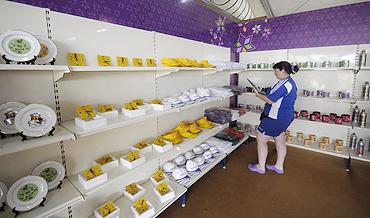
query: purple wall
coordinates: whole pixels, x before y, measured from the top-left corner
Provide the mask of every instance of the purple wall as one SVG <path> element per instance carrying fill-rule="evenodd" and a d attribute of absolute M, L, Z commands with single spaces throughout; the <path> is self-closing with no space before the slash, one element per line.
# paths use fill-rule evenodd
<path fill-rule="evenodd" d="M 252 51 L 269 50 L 291 48 L 315 47 L 354 44 L 358 43 L 362 44 L 366 43 L 370 43 L 370 2 L 360 3 L 312 11 L 295 14 L 264 20 L 239 25 L 239 35 L 242 34 L 241 41 L 245 41 L 244 37 L 251 37 L 251 46 L 247 46 L 245 50 Z"/>
<path fill-rule="evenodd" d="M 48 8 L 55 11 L 69 14 L 122 25 L 151 31 L 155 31 L 198 41 L 230 47 L 235 44 L 237 32 L 236 25 L 230 21 L 222 18 L 214 12 L 207 9 L 191 0 L 186 1 L 182 0 L 122 0 L 118 1 L 114 0 L 97 1 L 93 0 L 71 0 L 67 1 L 63 0 L 14 0 L 14 1 L 40 7 Z M 221 18 L 220 23 L 224 22 L 224 28 L 216 23 Z"/>

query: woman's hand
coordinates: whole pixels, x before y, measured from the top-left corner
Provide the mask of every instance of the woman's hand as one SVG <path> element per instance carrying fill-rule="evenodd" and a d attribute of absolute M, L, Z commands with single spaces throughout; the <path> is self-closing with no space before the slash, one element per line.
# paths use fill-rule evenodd
<path fill-rule="evenodd" d="M 258 90 L 253 87 L 252 88 L 254 92 L 256 97 L 261 99 L 263 101 L 269 104 L 270 104 L 274 103 L 265 95 L 258 92 Z"/>
<path fill-rule="evenodd" d="M 252 87 L 254 94 L 255 92 L 255 94 L 257 98 L 259 94 L 260 95 L 258 91 L 255 87 Z"/>

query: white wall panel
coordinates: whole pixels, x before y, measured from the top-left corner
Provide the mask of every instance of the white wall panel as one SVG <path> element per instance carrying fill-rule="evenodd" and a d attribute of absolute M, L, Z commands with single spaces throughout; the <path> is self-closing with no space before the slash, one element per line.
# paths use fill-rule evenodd
<path fill-rule="evenodd" d="M 36 166 L 45 161 L 52 160 L 56 161 L 61 162 L 60 147 L 59 143 L 49 145 L 19 152 L 6 155 L 0 157 L 0 180 L 4 182 L 9 188 L 15 181 L 21 178 L 26 176 L 31 175 L 32 171 Z"/>
<path fill-rule="evenodd" d="M 147 121 L 132 125 L 96 134 L 86 137 L 78 138 L 78 141 L 68 141 L 64 142 L 65 146 L 67 161 L 67 166 L 69 175 L 79 172 L 91 166 L 91 161 L 96 159 L 101 156 L 107 154 L 112 154 L 117 157 L 123 156 L 125 154 L 130 151 L 130 147 L 142 140 L 150 138 L 156 137 L 157 133 L 156 128 L 156 119 L 152 119 Z"/>
<path fill-rule="evenodd" d="M 202 43 L 203 57 L 201 58 L 210 61 L 222 61 L 226 62 L 230 61 L 231 51 L 231 49 L 229 48 L 213 45 L 206 43 Z"/>
<path fill-rule="evenodd" d="M 287 49 L 282 49 L 284 50 L 276 50 L 262 51 L 250 52 L 246 52 L 240 53 L 240 63 L 275 63 L 283 60 L 287 60 Z"/>
<path fill-rule="evenodd" d="M 113 65 L 117 65 L 116 60 L 116 56 L 128 56 L 132 65 L 131 58 L 135 57 L 144 58 L 154 58 L 154 33 L 147 31 L 132 28 L 90 19 L 65 14 L 56 12 L 51 12 L 50 17 L 51 17 L 52 37 L 58 48 L 58 53 L 57 64 L 67 64 L 67 52 L 75 52 L 84 53 L 86 57 L 87 65 L 92 66 L 97 66 L 97 59 L 96 55 L 110 55 Z"/>
<path fill-rule="evenodd" d="M 123 104 L 137 98 L 141 98 L 147 101 L 155 100 L 155 71 L 151 72 L 124 72 L 126 73 L 118 72 L 72 72 L 59 81 L 59 93 L 63 120 L 68 120 L 73 119 L 76 115 L 75 110 L 77 106 L 87 104 L 113 104 L 117 110 L 118 109 L 122 108 Z"/>
<path fill-rule="evenodd" d="M 318 65 L 325 61 L 330 61 L 333 67 L 337 67 L 338 62 L 344 60 L 350 60 L 350 65 L 352 68 L 355 64 L 356 50 L 356 45 L 343 45 L 339 46 L 319 47 L 309 48 L 289 49 L 289 62 L 304 62 L 309 61 L 318 62 L 317 68 L 322 66 Z"/>
<path fill-rule="evenodd" d="M 155 33 L 156 52 L 157 64 L 160 65 L 162 64 L 160 62 L 161 58 L 187 58 L 192 59 L 201 60 L 203 56 L 202 50 L 203 46 L 203 43 L 192 40 L 182 38 L 164 34 L 160 33 Z"/>

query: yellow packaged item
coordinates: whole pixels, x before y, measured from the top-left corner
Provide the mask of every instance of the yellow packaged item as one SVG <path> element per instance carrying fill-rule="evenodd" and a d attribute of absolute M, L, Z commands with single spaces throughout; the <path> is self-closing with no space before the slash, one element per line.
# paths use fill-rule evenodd
<path fill-rule="evenodd" d="M 153 174 L 153 178 L 154 178 L 156 182 L 159 182 L 165 179 L 165 176 L 162 170 L 158 170 Z"/>
<path fill-rule="evenodd" d="M 147 59 L 146 60 L 147 66 L 150 67 L 155 67 L 156 65 L 155 59 L 149 58 Z"/>
<path fill-rule="evenodd" d="M 138 108 L 136 104 L 131 102 L 129 103 L 125 103 L 124 105 L 124 109 L 131 110 L 137 110 Z"/>
<path fill-rule="evenodd" d="M 143 66 L 143 62 L 141 58 L 133 58 L 133 65 L 136 67 L 142 67 Z"/>
<path fill-rule="evenodd" d="M 105 164 L 110 162 L 113 161 L 112 157 L 110 156 L 102 156 L 104 157 L 100 157 L 100 158 L 96 160 L 97 163 L 101 165 L 105 165 Z"/>
<path fill-rule="evenodd" d="M 202 130 L 198 127 L 196 123 L 192 122 L 191 122 L 187 125 L 189 125 L 189 131 L 192 133 L 197 134 L 201 132 Z"/>
<path fill-rule="evenodd" d="M 156 189 L 162 196 L 170 192 L 170 189 L 167 183 L 165 182 L 164 182 L 160 184 L 156 187 Z"/>
<path fill-rule="evenodd" d="M 162 139 L 170 142 L 174 144 L 178 144 L 182 142 L 183 141 L 178 132 L 176 131 L 174 132 L 168 133 L 162 136 Z"/>
<path fill-rule="evenodd" d="M 130 151 L 127 155 L 129 161 L 131 162 L 136 160 L 140 158 L 140 154 L 136 151 Z"/>
<path fill-rule="evenodd" d="M 83 176 L 87 181 L 93 179 L 94 177 L 94 175 L 90 169 L 83 171 Z"/>
<path fill-rule="evenodd" d="M 68 55 L 68 62 L 70 66 L 86 66 L 85 55 L 81 53 L 73 53 L 69 52 Z"/>
<path fill-rule="evenodd" d="M 179 132 L 180 136 L 184 138 L 194 138 L 198 136 L 198 134 L 191 133 L 190 131 L 185 131 L 187 132 Z"/>
<path fill-rule="evenodd" d="M 135 148 L 140 149 L 140 150 L 145 148 L 149 146 L 148 145 L 146 142 L 142 141 L 134 145 Z"/>
<path fill-rule="evenodd" d="M 134 203 L 133 205 L 136 210 L 139 214 L 141 214 L 148 210 L 149 209 L 149 205 L 145 197 L 141 198 L 135 202 Z"/>
<path fill-rule="evenodd" d="M 83 105 L 85 106 L 81 106 L 77 107 L 76 111 L 78 116 L 81 118 L 79 119 L 85 120 L 85 121 L 94 119 L 96 116 L 96 114 L 92 105 Z"/>
<path fill-rule="evenodd" d="M 106 112 L 110 112 L 113 111 L 113 106 L 109 104 L 107 105 L 98 105 L 98 111 L 102 113 Z"/>
<path fill-rule="evenodd" d="M 132 100 L 132 103 L 136 104 L 138 106 L 143 106 L 144 104 L 143 99 L 134 99 L 136 100 Z"/>
<path fill-rule="evenodd" d="M 123 57 L 117 56 L 117 65 L 120 66 L 125 67 L 129 66 L 129 61 L 127 57 Z"/>
<path fill-rule="evenodd" d="M 99 165 L 96 165 L 92 167 L 91 170 L 93 173 L 95 177 L 99 176 L 103 174 L 103 172 L 100 167 Z"/>
<path fill-rule="evenodd" d="M 166 143 L 163 139 L 159 138 L 156 138 L 153 142 L 155 145 L 164 146 L 166 145 Z"/>
<path fill-rule="evenodd" d="M 208 120 L 206 116 L 205 116 L 200 119 L 196 121 L 196 124 L 202 128 L 210 129 L 214 127 L 213 123 L 209 121 Z"/>
<path fill-rule="evenodd" d="M 110 56 L 97 55 L 98 62 L 98 66 L 112 66 L 112 65 L 111 61 Z"/>
<path fill-rule="evenodd" d="M 128 185 L 125 187 L 126 192 L 131 193 L 129 194 L 134 195 L 139 192 L 139 189 L 136 183 L 132 183 Z"/>
<path fill-rule="evenodd" d="M 201 60 L 200 63 L 201 67 L 206 68 L 215 68 L 216 66 L 209 64 L 207 60 Z"/>
<path fill-rule="evenodd" d="M 162 105 L 162 104 L 161 100 L 157 99 L 155 99 L 151 101 L 151 104 L 157 104 Z"/>

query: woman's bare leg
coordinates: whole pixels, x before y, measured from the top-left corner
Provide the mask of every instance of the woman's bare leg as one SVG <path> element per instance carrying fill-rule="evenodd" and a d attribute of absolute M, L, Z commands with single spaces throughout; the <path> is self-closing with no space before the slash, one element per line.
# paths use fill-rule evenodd
<path fill-rule="evenodd" d="M 265 170 L 266 159 L 268 154 L 268 148 L 267 143 L 270 137 L 263 134 L 259 132 L 257 132 L 257 141 L 258 159 L 259 163 L 258 163 L 257 167 L 262 170 Z"/>
<path fill-rule="evenodd" d="M 277 169 L 282 170 L 283 170 L 284 161 L 286 156 L 287 150 L 285 138 L 285 132 L 284 132 L 279 135 L 280 136 L 274 137 L 274 138 L 276 146 L 277 154 L 277 160 L 275 166 Z"/>

